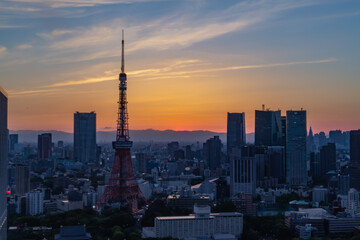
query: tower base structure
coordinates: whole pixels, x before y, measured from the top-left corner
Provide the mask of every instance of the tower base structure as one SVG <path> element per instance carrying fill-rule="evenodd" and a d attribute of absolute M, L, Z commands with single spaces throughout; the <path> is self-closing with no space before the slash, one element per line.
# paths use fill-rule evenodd
<path fill-rule="evenodd" d="M 130 148 L 133 142 L 129 141 L 125 141 L 123 142 L 117 141 L 113 142 L 113 146 L 116 150 L 114 158 L 113 166 L 110 178 L 108 183 L 103 194 L 97 203 L 95 209 L 99 211 L 106 205 L 124 207 L 128 207 L 134 215 L 138 213 L 138 207 L 141 203 L 146 204 L 147 202 L 138 185 L 134 172 L 131 159 Z"/>

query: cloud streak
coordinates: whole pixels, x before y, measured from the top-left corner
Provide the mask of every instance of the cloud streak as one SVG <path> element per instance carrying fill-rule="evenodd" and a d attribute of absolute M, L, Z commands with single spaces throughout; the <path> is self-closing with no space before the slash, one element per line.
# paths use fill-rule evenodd
<path fill-rule="evenodd" d="M 96 83 L 107 81 L 116 80 L 116 78 L 112 76 L 113 77 L 107 76 L 103 77 L 95 78 L 90 78 L 82 80 L 76 81 L 69 81 L 57 83 L 50 85 L 44 87 L 50 88 L 53 88 L 70 86 L 87 84 Z"/>
<path fill-rule="evenodd" d="M 48 46 L 52 51 L 70 50 L 74 50 L 78 52 L 84 51 L 91 56 L 113 56 L 115 51 L 117 56 L 121 52 L 113 49 L 119 50 L 119 41 L 122 29 L 126 28 L 126 34 L 128 39 L 138 39 L 127 46 L 127 52 L 133 52 L 145 49 L 156 50 L 165 50 L 171 48 L 181 48 L 188 47 L 194 44 L 235 32 L 243 30 L 253 25 L 258 24 L 276 16 L 281 12 L 296 8 L 308 6 L 316 3 L 316 1 L 270 1 L 270 3 L 262 1 L 256 1 L 250 2 L 246 1 L 224 10 L 218 10 L 210 13 L 199 19 L 197 12 L 190 12 L 184 15 L 182 11 L 165 16 L 146 23 L 126 24 L 124 19 L 119 19 L 92 26 L 86 29 L 81 28 L 68 30 L 55 30 L 48 35 L 44 33 L 37 34 L 52 40 Z M 68 31 L 69 34 L 64 38 L 58 38 L 54 33 L 54 31 Z M 96 54 L 98 52 L 103 54 Z"/>
<path fill-rule="evenodd" d="M 199 73 L 206 73 L 224 71 L 228 71 L 252 69 L 269 68 L 282 67 L 294 65 L 304 65 L 317 64 L 330 63 L 340 61 L 336 58 L 326 58 L 326 59 L 303 61 L 298 61 L 278 63 L 251 65 L 245 65 L 215 68 L 205 68 L 197 70 L 180 70 L 187 67 L 188 67 L 192 64 L 202 64 L 201 61 L 195 59 L 179 60 L 169 66 L 158 68 L 142 69 L 128 72 L 128 75 L 135 79 L 141 77 L 141 79 L 146 81 L 170 78 L 179 76 L 189 78 Z M 44 86 L 40 89 L 16 91 L 17 90 L 10 90 L 9 95 L 20 95 L 43 94 L 56 93 L 59 88 L 88 84 L 91 84 L 117 80 L 115 73 L 116 70 L 106 71 L 106 76 L 95 78 L 91 78 L 75 81 L 66 81 Z"/>
<path fill-rule="evenodd" d="M 32 45 L 28 44 L 23 44 L 19 45 L 15 48 L 22 50 L 29 49 L 33 47 Z"/>
<path fill-rule="evenodd" d="M 41 5 L 52 8 L 62 8 L 77 7 L 75 8 L 84 7 L 92 7 L 100 5 L 122 4 L 129 4 L 143 2 L 149 2 L 164 1 L 162 0 L 53 0 L 49 1 L 45 0 L 11 0 L 11 2 L 15 2 L 31 4 L 36 4 Z"/>
<path fill-rule="evenodd" d="M 7 48 L 3 46 L 0 45 L 0 57 L 1 57 L 5 56 L 7 52 Z"/>

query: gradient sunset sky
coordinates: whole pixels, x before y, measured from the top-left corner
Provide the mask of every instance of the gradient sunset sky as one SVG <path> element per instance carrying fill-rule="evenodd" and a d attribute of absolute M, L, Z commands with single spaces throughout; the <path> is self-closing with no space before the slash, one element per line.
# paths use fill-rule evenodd
<path fill-rule="evenodd" d="M 168 1 L 144 0 L 5 0 L 0 2 L 0 85 L 9 93 L 9 130 L 25 129 L 73 131 L 73 112 L 96 111 L 98 130 L 110 130 L 115 128 L 121 48 L 121 30 L 125 28 L 126 71 L 128 75 L 128 103 L 131 129 L 141 129 L 208 130 L 226 132 L 226 112 L 245 112 L 247 132 L 254 132 L 254 109 L 261 109 L 262 104 L 273 110 L 281 109 L 284 116 L 286 110 L 305 108 L 308 112 L 308 127 L 312 126 L 314 132 L 336 129 L 348 130 L 360 128 L 360 0 L 262 0 L 243 1 L 225 0 L 172 0 Z"/>

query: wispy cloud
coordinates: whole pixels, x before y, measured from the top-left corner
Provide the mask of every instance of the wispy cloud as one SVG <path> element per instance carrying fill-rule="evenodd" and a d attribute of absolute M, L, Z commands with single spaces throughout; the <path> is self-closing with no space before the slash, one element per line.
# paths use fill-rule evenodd
<path fill-rule="evenodd" d="M 33 90 L 8 90 L 9 95 L 12 97 L 14 97 L 22 95 L 26 95 L 43 94 L 51 94 L 60 90 L 56 89 L 35 89 Z"/>
<path fill-rule="evenodd" d="M 120 55 L 120 46 L 119 41 L 122 29 L 126 28 L 126 39 L 137 39 L 131 42 L 127 46 L 127 53 L 143 50 L 166 50 L 172 48 L 182 48 L 227 34 L 240 31 L 278 16 L 279 13 L 292 9 L 308 6 L 316 3 L 318 1 L 290 1 L 280 0 L 278 1 L 244 1 L 232 6 L 227 9 L 212 11 L 200 18 L 198 16 L 198 12 L 188 12 L 185 14 L 181 11 L 169 14 L 147 22 L 137 22 L 130 24 L 123 19 L 116 19 L 87 27 L 89 28 L 79 27 L 72 29 L 56 29 L 49 33 L 38 33 L 37 35 L 49 41 L 48 44 L 49 51 L 57 52 L 62 54 L 66 51 L 69 53 L 64 57 L 56 56 L 55 62 L 63 61 L 78 62 L 106 58 Z M 84 0 L 77 3 L 89 3 Z M 133 2 L 135 1 L 123 1 L 123 3 Z M 104 3 L 108 3 L 108 1 L 98 1 Z M 54 61 L 47 59 L 49 63 Z"/>
<path fill-rule="evenodd" d="M 83 80 L 75 81 L 69 81 L 57 83 L 50 85 L 45 86 L 51 88 L 56 87 L 63 87 L 67 86 L 80 85 L 93 83 L 97 83 L 107 81 L 115 80 L 116 78 L 113 76 L 106 76 L 104 77 L 92 78 L 88 78 Z"/>
<path fill-rule="evenodd" d="M 57 37 L 58 37 L 68 34 L 75 32 L 71 30 L 67 30 L 57 29 L 49 33 L 37 33 L 36 35 L 48 40 L 51 40 L 56 38 Z"/>
<path fill-rule="evenodd" d="M 255 65 L 244 65 L 225 67 L 217 67 L 205 68 L 193 70 L 185 70 L 177 71 L 173 69 L 168 67 L 156 69 L 146 69 L 135 71 L 132 74 L 130 71 L 129 75 L 134 75 L 134 77 L 138 77 L 151 76 L 151 80 L 155 80 L 158 78 L 166 78 L 180 76 L 186 76 L 184 75 L 190 76 L 194 74 L 205 73 L 224 71 L 243 70 L 250 69 L 271 68 L 278 67 L 282 67 L 294 65 L 305 65 L 316 64 L 336 62 L 340 60 L 336 58 L 331 57 L 331 58 L 317 60 L 301 61 L 297 61 L 278 63 L 261 64 Z"/>
<path fill-rule="evenodd" d="M 225 67 L 211 67 L 194 70 L 192 70 L 193 64 L 198 64 L 197 67 L 208 64 L 196 59 L 180 60 L 176 61 L 172 64 L 159 68 L 141 69 L 129 72 L 128 75 L 135 79 L 140 78 L 146 81 L 152 80 L 167 79 L 174 77 L 190 78 L 197 74 L 224 71 L 229 71 L 251 69 L 282 67 L 294 65 L 304 65 L 328 63 L 340 61 L 336 58 L 326 58 L 326 59 L 303 61 L 298 61 L 278 63 L 251 65 L 245 65 Z M 115 72 L 118 70 L 110 70 L 105 72 L 105 76 L 94 78 L 88 78 L 81 80 L 65 81 L 43 86 L 38 89 L 17 91 L 15 90 L 10 90 L 9 95 L 20 95 L 43 94 L 53 94 L 66 87 L 79 85 L 99 83 L 109 81 L 113 81 L 117 79 Z"/>
<path fill-rule="evenodd" d="M 3 46 L 0 46 L 0 57 L 3 57 L 7 52 L 7 48 Z"/>
<path fill-rule="evenodd" d="M 322 59 L 320 60 L 300 61 L 289 62 L 279 63 L 266 64 L 252 65 L 248 65 L 234 66 L 219 68 L 203 69 L 191 71 L 190 73 L 214 72 L 219 71 L 239 70 L 246 69 L 264 68 L 281 67 L 295 65 L 304 65 L 313 64 L 328 63 L 340 61 L 336 58 L 331 57 L 331 58 Z M 190 72 L 183 72 L 188 74 Z"/>
<path fill-rule="evenodd" d="M 76 7 L 91 7 L 99 5 L 120 4 L 128 4 L 142 2 L 147 2 L 164 1 L 162 0 L 53 0 L 49 1 L 45 0 L 10 0 L 13 2 L 29 3 L 36 4 L 40 4 L 44 5 L 48 7 L 55 8 Z"/>
<path fill-rule="evenodd" d="M 23 44 L 19 45 L 15 48 L 23 50 L 28 49 L 34 47 L 32 45 L 28 44 Z"/>
<path fill-rule="evenodd" d="M 17 25 L 1 25 L 0 23 L 0 29 L 6 29 L 19 28 L 23 28 L 23 26 Z"/>

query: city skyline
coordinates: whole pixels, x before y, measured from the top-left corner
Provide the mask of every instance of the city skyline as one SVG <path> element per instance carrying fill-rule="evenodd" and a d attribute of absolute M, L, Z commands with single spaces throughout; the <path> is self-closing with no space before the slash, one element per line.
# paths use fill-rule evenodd
<path fill-rule="evenodd" d="M 96 111 L 98 118 L 98 130 L 116 130 L 116 105 L 113 101 L 117 96 L 117 77 L 119 66 L 121 42 L 121 29 L 124 28 L 129 48 L 126 53 L 129 90 L 129 101 L 130 129 L 140 129 L 207 130 L 226 133 L 226 112 L 246 112 L 246 132 L 254 132 L 255 112 L 263 104 L 273 110 L 281 109 L 283 116 L 287 110 L 307 109 L 308 115 L 308 129 L 311 125 L 314 132 L 327 131 L 335 129 L 350 130 L 359 128 L 360 113 L 354 111 L 360 104 L 357 94 L 359 70 L 356 65 L 360 54 L 357 45 L 359 33 L 355 31 L 360 5 L 357 1 L 327 1 L 280 1 L 224 2 L 216 1 L 212 2 L 196 1 L 192 4 L 182 1 L 83 1 L 60 0 L 47 3 L 36 0 L 6 1 L 0 5 L 0 11 L 8 16 L 0 22 L 1 39 L 0 44 L 0 67 L 2 74 L 0 83 L 9 93 L 9 129 L 60 130 L 72 133 L 72 118 L 75 111 L 87 112 Z M 146 12 L 149 7 L 155 11 Z"/>

